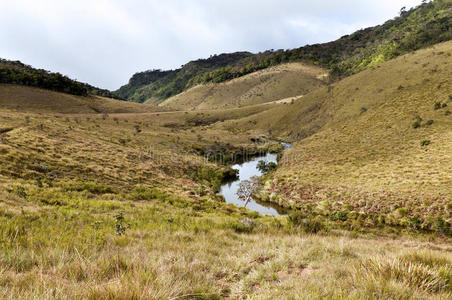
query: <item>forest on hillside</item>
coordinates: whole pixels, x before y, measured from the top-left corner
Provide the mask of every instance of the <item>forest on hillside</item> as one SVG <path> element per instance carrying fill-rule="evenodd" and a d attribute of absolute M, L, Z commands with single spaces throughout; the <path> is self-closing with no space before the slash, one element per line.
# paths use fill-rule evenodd
<path fill-rule="evenodd" d="M 339 78 L 357 73 L 367 68 L 409 52 L 452 39 L 452 3 L 447 0 L 436 0 L 431 2 L 424 1 L 421 5 L 410 10 L 402 8 L 399 16 L 381 25 L 361 30 L 329 43 L 311 45 L 289 50 L 271 50 L 256 54 L 245 52 L 240 52 L 229 54 L 214 55 L 207 59 L 202 59 L 190 62 L 178 69 L 169 71 L 153 70 L 135 74 L 127 84 L 114 93 L 120 96 L 134 102 L 143 102 L 153 97 L 158 103 L 185 90 L 198 84 L 223 82 L 249 74 L 256 71 L 287 62 L 303 61 L 328 68 L 332 74 Z"/>

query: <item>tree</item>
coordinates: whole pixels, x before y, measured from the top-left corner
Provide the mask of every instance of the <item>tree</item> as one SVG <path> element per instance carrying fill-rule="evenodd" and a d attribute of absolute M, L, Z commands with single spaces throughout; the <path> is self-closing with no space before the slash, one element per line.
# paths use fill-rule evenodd
<path fill-rule="evenodd" d="M 239 188 L 237 192 L 238 197 L 240 200 L 245 202 L 245 208 L 249 202 L 253 199 L 252 196 L 256 193 L 260 186 L 260 182 L 258 178 L 259 177 L 252 177 L 248 180 L 244 180 L 239 183 Z"/>
<path fill-rule="evenodd" d="M 406 7 L 405 6 L 401 8 L 400 11 L 400 16 L 403 16 L 407 11 L 406 12 Z"/>
<path fill-rule="evenodd" d="M 267 162 L 263 160 L 262 160 L 260 161 L 259 161 L 256 167 L 258 170 L 265 174 L 276 169 L 277 168 L 277 164 L 273 162 Z"/>

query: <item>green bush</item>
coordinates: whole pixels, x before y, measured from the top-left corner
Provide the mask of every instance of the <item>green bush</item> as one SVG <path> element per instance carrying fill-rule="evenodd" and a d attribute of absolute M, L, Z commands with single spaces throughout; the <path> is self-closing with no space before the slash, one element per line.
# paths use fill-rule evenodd
<path fill-rule="evenodd" d="M 297 227 L 301 228 L 304 232 L 309 233 L 317 233 L 321 231 L 326 231 L 327 227 L 325 223 L 326 221 L 320 216 L 314 216 L 303 211 L 296 211 L 289 214 L 289 221 Z"/>
<path fill-rule="evenodd" d="M 141 186 L 136 186 L 126 197 L 132 200 L 152 200 L 157 199 L 164 200 L 168 199 L 168 195 L 165 193 L 157 189 L 153 188 L 149 188 Z"/>
<path fill-rule="evenodd" d="M 272 171 L 276 169 L 277 168 L 277 164 L 273 162 L 267 162 L 263 160 L 260 160 L 257 165 L 256 167 L 260 172 L 264 173 L 264 174 Z"/>
<path fill-rule="evenodd" d="M 424 140 L 422 141 L 421 142 L 421 146 L 427 146 L 431 144 L 431 141 L 429 140 Z"/>
<path fill-rule="evenodd" d="M 450 235 L 450 224 L 441 217 L 439 216 L 435 218 L 432 225 L 432 229 L 437 233 L 440 235 L 446 235 L 444 236 Z"/>

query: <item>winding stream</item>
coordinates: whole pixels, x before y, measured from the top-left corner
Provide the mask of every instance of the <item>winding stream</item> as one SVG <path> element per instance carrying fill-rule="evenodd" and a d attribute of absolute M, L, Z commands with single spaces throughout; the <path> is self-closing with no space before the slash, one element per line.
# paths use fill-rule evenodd
<path fill-rule="evenodd" d="M 262 176 L 263 174 L 256 168 L 259 161 L 263 160 L 267 162 L 272 162 L 277 163 L 277 155 L 268 152 L 265 156 L 256 157 L 245 163 L 233 165 L 232 168 L 238 170 L 238 179 L 232 182 L 227 183 L 221 186 L 220 193 L 225 199 L 226 203 L 231 203 L 242 208 L 244 206 L 244 202 L 239 199 L 237 193 L 241 181 L 249 179 L 254 176 Z M 286 214 L 284 209 L 272 203 L 264 203 L 253 200 L 248 203 L 246 207 L 251 210 L 259 212 L 260 214 L 277 216 Z M 281 143 L 285 149 L 291 148 L 291 144 L 287 143 Z"/>

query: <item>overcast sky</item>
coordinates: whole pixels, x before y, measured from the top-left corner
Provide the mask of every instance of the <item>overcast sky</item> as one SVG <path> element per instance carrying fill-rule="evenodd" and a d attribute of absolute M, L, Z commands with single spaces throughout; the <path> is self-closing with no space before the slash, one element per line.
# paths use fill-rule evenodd
<path fill-rule="evenodd" d="M 359 29 L 379 24 L 397 15 L 402 6 L 409 8 L 420 4 L 421 0 L 0 0 L 0 57 L 24 62 L 33 66 L 65 74 L 72 78 L 104 88 L 115 89 L 126 83 L 135 72 L 156 68 L 167 69 L 177 68 L 190 60 L 208 57 L 212 54 L 240 51 L 260 52 L 269 49 L 284 49 L 333 40 Z"/>

